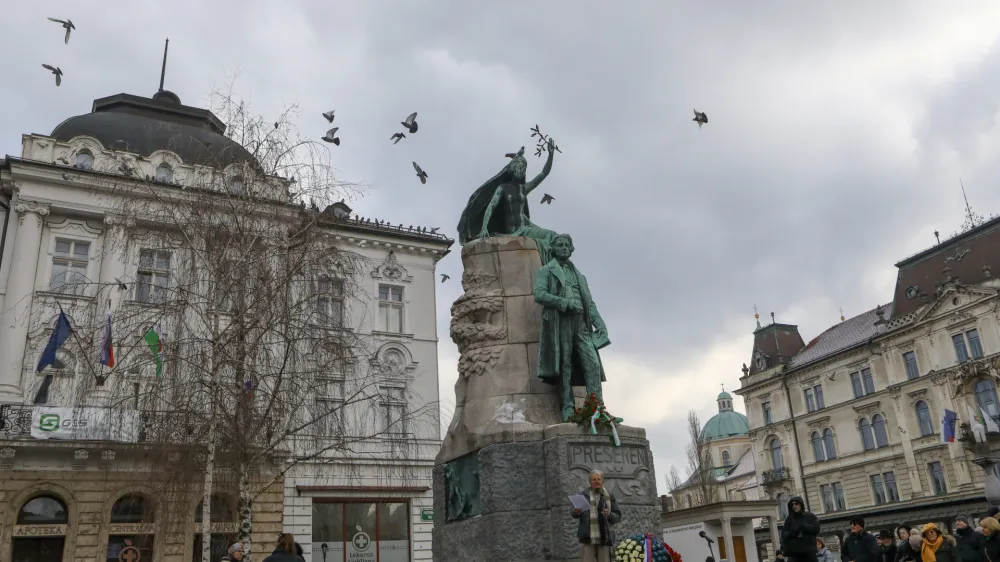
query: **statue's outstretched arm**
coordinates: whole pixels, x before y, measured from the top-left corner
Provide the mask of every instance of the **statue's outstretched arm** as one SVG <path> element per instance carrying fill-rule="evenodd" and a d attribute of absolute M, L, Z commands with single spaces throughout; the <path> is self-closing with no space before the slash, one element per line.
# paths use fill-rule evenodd
<path fill-rule="evenodd" d="M 553 151 L 550 145 L 546 162 L 541 172 L 536 177 L 525 184 L 525 194 L 529 193 L 541 184 L 551 171 L 553 159 Z"/>
<path fill-rule="evenodd" d="M 495 192 L 484 214 L 481 231 L 480 231 L 479 237 L 484 238 L 489 236 L 488 228 L 493 210 L 499 203 L 502 196 L 502 188 L 498 187 Z"/>

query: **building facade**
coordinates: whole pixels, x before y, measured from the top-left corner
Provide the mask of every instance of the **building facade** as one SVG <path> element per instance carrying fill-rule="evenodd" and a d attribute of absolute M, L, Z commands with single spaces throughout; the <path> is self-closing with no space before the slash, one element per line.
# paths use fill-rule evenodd
<path fill-rule="evenodd" d="M 161 187 L 165 193 L 181 193 L 203 175 L 230 174 L 226 160 L 248 152 L 224 135 L 225 127 L 210 111 L 182 105 L 175 94 L 161 90 L 150 99 L 123 94 L 94 101 L 93 112 L 65 120 L 48 135 L 23 135 L 22 153 L 0 165 L 0 317 L 0 559 L 159 562 L 200 560 L 201 504 L 195 493 L 202 481 L 158 482 L 163 462 L 186 466 L 203 460 L 197 452 L 165 450 L 147 431 L 137 396 L 161 377 L 146 368 L 112 370 L 107 383 L 89 381 L 100 350 L 73 335 L 58 349 L 54 363 L 38 374 L 36 367 L 62 310 L 73 327 L 99 324 L 107 309 L 116 318 L 150 305 L 157 290 L 170 284 L 173 272 L 170 253 L 145 249 L 153 229 L 137 236 L 101 188 L 125 161 L 129 173 Z M 351 210 L 342 203 L 308 215 L 361 263 L 352 280 L 359 290 L 346 302 L 333 291 L 325 309 L 359 321 L 335 328 L 352 332 L 360 342 L 353 356 L 324 374 L 322 393 L 302 397 L 303 404 L 343 402 L 350 368 L 376 373 L 378 392 L 374 425 L 403 419 L 403 412 L 421 412 L 411 424 L 362 443 L 350 454 L 343 449 L 310 458 L 297 457 L 295 443 L 276 449 L 261 477 L 262 488 L 252 504 L 255 551 L 269 550 L 278 531 L 293 532 L 310 559 L 333 562 L 361 552 L 361 559 L 392 561 L 430 559 L 430 469 L 440 441 L 437 381 L 435 267 L 453 242 L 442 235 L 350 217 Z M 236 537 L 239 499 L 220 468 L 211 519 L 213 549 L 219 550 Z M 118 330 L 112 343 L 120 364 L 127 365 L 129 353 Z M 112 383 L 135 388 L 135 403 L 107 390 Z M 266 186 L 286 188 L 288 179 L 265 177 Z M 42 427 L 57 414 L 58 427 Z"/>
<path fill-rule="evenodd" d="M 781 505 L 798 494 L 819 517 L 825 539 L 842 538 L 852 515 L 862 515 L 871 531 L 934 521 L 950 529 L 955 516 L 981 517 L 985 512 L 984 471 L 975 465 L 960 426 L 983 414 L 995 421 L 999 413 L 996 386 L 1000 376 L 1000 282 L 995 273 L 1000 265 L 1000 220 L 990 220 L 896 264 L 899 273 L 892 301 L 835 325 L 806 344 L 795 325 L 776 323 L 756 328 L 749 366 L 745 365 L 738 394 L 745 398 L 759 481 L 771 499 Z M 954 443 L 943 438 L 945 412 L 957 413 Z"/>

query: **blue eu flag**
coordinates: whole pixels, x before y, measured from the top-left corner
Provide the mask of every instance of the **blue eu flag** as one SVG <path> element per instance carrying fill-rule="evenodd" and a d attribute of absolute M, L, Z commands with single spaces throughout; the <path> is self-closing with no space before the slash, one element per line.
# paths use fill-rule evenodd
<path fill-rule="evenodd" d="M 51 335 L 47 345 L 40 358 L 36 372 L 42 372 L 46 366 L 54 365 L 56 358 L 56 351 L 63 345 L 73 332 L 69 321 L 64 312 L 60 311 L 56 325 Z"/>

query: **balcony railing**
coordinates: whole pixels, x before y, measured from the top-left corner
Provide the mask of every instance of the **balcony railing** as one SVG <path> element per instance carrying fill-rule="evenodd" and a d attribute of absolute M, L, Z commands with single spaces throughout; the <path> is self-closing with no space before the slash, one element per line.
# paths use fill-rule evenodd
<path fill-rule="evenodd" d="M 762 476 L 762 480 L 764 485 L 781 483 L 790 479 L 791 478 L 789 469 L 783 466 L 782 468 L 770 469 L 763 471 Z"/>

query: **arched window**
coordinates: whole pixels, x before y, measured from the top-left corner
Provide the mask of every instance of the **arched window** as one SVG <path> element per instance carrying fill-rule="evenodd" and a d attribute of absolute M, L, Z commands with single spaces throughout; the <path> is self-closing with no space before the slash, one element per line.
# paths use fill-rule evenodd
<path fill-rule="evenodd" d="M 875 442 L 876 446 L 880 448 L 888 446 L 888 439 L 885 421 L 883 416 L 879 414 L 875 414 L 872 418 L 872 427 L 874 432 Z"/>
<path fill-rule="evenodd" d="M 94 157 L 88 150 L 81 150 L 76 154 L 75 166 L 77 169 L 86 170 L 92 170 L 94 162 Z"/>
<path fill-rule="evenodd" d="M 155 181 L 163 183 L 171 183 L 173 180 L 173 171 L 169 164 L 165 163 L 161 163 L 156 167 L 155 172 Z"/>
<path fill-rule="evenodd" d="M 229 183 L 229 192 L 233 194 L 240 195 L 244 193 L 245 187 L 244 178 L 238 175 L 230 178 Z"/>
<path fill-rule="evenodd" d="M 871 450 L 875 448 L 875 443 L 871 425 L 867 418 L 862 418 L 859 422 L 858 426 L 861 437 L 864 450 Z"/>
<path fill-rule="evenodd" d="M 16 524 L 32 527 L 29 532 L 13 537 L 11 559 L 16 561 L 51 560 L 62 560 L 65 542 L 65 527 L 69 522 L 68 512 L 65 504 L 58 498 L 48 495 L 38 495 L 23 504 L 17 515 Z"/>
<path fill-rule="evenodd" d="M 928 404 L 922 400 L 915 403 L 915 409 L 919 428 L 921 437 L 922 436 L 934 435 L 934 430 L 931 415 Z"/>
<path fill-rule="evenodd" d="M 978 406 L 990 416 L 995 419 L 1000 415 L 1000 405 L 998 401 L 996 386 L 991 380 L 984 379 L 977 382 L 974 387 L 975 395 Z"/>
<path fill-rule="evenodd" d="M 24 504 L 19 511 L 16 524 L 21 525 L 30 525 L 34 524 L 55 525 L 68 523 L 68 513 L 65 504 L 60 500 L 52 496 L 43 495 L 35 497 Z"/>
<path fill-rule="evenodd" d="M 778 438 L 773 438 L 769 446 L 772 468 L 775 470 L 784 468 L 781 444 Z"/>
<path fill-rule="evenodd" d="M 730 454 L 728 450 L 724 450 L 721 455 L 722 459 L 722 465 L 725 466 L 730 466 L 731 463 L 731 459 Z"/>
<path fill-rule="evenodd" d="M 828 428 L 823 431 L 823 441 L 827 460 L 831 460 L 836 458 L 836 448 L 834 440 L 834 435 L 831 429 Z"/>
<path fill-rule="evenodd" d="M 814 431 L 811 435 L 811 442 L 814 455 L 815 462 L 822 462 L 826 460 L 822 438 L 819 432 Z"/>
<path fill-rule="evenodd" d="M 779 510 L 779 516 L 783 519 L 788 518 L 788 504 L 789 498 L 786 493 L 779 493 L 777 497 L 778 504 Z"/>
<path fill-rule="evenodd" d="M 211 560 L 219 560 L 226 554 L 230 545 L 237 541 L 238 533 L 238 526 L 237 515 L 232 503 L 219 494 L 213 494 L 211 501 L 211 513 L 210 517 L 213 529 L 211 536 Z M 192 561 L 197 562 L 202 561 L 202 537 L 200 525 L 202 521 L 203 511 L 203 501 L 198 503 L 195 512 L 194 523 L 191 530 L 194 535 Z M 215 532 L 225 524 L 227 532 Z"/>
<path fill-rule="evenodd" d="M 155 536 L 151 531 L 150 526 L 154 521 L 154 515 L 153 502 L 141 494 L 132 493 L 121 496 L 111 507 L 110 522 L 115 524 L 115 534 L 108 536 L 108 545 L 107 560 L 124 560 L 129 558 L 127 549 L 139 555 L 132 560 L 152 560 Z"/>

